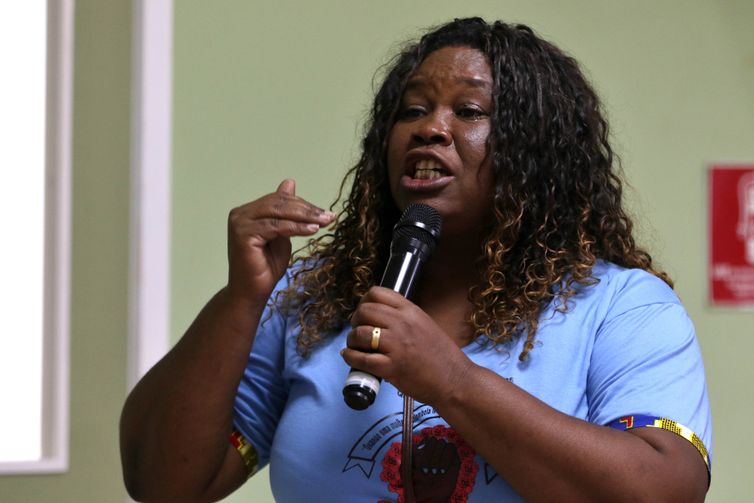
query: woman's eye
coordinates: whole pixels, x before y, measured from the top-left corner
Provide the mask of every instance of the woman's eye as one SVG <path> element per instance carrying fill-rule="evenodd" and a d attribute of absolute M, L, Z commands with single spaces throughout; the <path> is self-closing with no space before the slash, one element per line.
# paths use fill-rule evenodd
<path fill-rule="evenodd" d="M 405 119 L 410 119 L 419 117 L 423 114 L 423 110 L 418 107 L 407 107 L 400 112 L 400 118 Z"/>
<path fill-rule="evenodd" d="M 483 110 L 475 106 L 464 106 L 457 111 L 456 114 L 458 116 L 465 119 L 479 119 L 487 116 L 488 114 Z"/>

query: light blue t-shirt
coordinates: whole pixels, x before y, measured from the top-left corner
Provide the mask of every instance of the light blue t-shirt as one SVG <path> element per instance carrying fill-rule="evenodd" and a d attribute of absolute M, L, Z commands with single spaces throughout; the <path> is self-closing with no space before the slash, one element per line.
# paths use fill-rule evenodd
<path fill-rule="evenodd" d="M 569 300 L 567 313 L 557 312 L 552 305 L 541 315 L 534 348 L 525 363 L 518 360 L 524 341 L 520 338 L 508 346 L 494 348 L 476 341 L 462 349 L 472 361 L 493 371 L 559 411 L 602 426 L 632 414 L 670 419 L 692 430 L 709 450 L 711 446 L 711 420 L 702 361 L 692 324 L 674 292 L 663 282 L 645 271 L 624 269 L 611 264 L 599 263 L 592 270 L 599 283 L 583 288 Z M 342 389 L 349 369 L 338 352 L 344 347 L 350 326 L 328 339 L 305 360 L 296 352 L 297 314 L 286 317 L 274 309 L 260 326 L 236 399 L 234 425 L 256 448 L 262 466 L 269 463 L 272 490 L 277 502 L 323 502 L 374 503 L 398 500 L 402 397 L 396 388 L 384 381 L 374 405 L 363 411 L 354 411 L 343 402 Z M 430 487 L 438 501 L 470 502 L 523 501 L 510 486 L 429 406 L 417 402 L 414 413 L 414 441 L 419 445 L 414 466 L 428 466 L 413 479 L 417 494 Z M 287 277 L 278 288 L 287 286 Z"/>

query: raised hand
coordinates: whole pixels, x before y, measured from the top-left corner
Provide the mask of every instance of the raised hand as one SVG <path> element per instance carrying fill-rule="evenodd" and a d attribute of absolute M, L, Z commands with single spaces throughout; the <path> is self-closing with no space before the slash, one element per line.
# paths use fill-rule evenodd
<path fill-rule="evenodd" d="M 328 225 L 335 220 L 336 214 L 318 207 L 295 195 L 295 181 L 287 178 L 279 186 L 275 192 L 231 210 L 228 220 L 228 253 L 229 267 L 228 290 L 232 295 L 258 302 L 265 302 L 288 266 L 291 255 L 291 236 L 312 236 L 322 227 Z"/>

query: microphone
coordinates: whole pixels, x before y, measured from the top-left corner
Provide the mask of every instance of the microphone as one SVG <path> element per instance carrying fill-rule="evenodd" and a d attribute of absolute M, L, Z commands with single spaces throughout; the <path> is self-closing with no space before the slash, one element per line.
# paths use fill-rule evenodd
<path fill-rule="evenodd" d="M 434 250 L 440 236 L 441 224 L 441 217 L 435 209 L 425 204 L 411 204 L 404 211 L 394 228 L 390 249 L 390 256 L 379 285 L 394 290 L 410 300 L 420 268 Z M 373 403 L 380 388 L 381 379 L 366 372 L 351 368 L 343 389 L 344 400 L 349 407 L 356 410 L 364 410 Z"/>

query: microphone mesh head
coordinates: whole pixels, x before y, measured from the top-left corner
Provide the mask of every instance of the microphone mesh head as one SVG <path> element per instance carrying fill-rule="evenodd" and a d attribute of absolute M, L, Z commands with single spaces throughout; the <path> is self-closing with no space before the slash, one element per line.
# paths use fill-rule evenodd
<path fill-rule="evenodd" d="M 440 236 L 442 221 L 441 217 L 435 209 L 425 204 L 416 203 L 407 206 L 394 228 L 393 235 L 393 239 L 401 237 L 409 237 L 417 239 L 429 247 L 429 252 L 433 251 Z"/>

